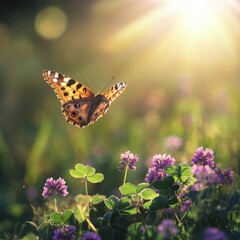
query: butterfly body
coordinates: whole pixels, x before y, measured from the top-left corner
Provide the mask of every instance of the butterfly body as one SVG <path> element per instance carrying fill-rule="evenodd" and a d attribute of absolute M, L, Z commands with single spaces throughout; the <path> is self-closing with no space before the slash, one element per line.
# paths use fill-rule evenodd
<path fill-rule="evenodd" d="M 112 87 L 103 94 L 99 93 L 100 94 L 95 95 L 92 91 L 82 84 L 60 73 L 52 71 L 43 71 L 43 77 L 47 82 L 53 89 L 62 105 L 62 111 L 65 116 L 66 120 L 72 124 L 80 127 L 84 127 L 97 121 L 101 117 L 105 115 L 112 101 L 116 99 L 124 90 L 126 87 L 126 83 L 123 82 L 119 83 Z"/>

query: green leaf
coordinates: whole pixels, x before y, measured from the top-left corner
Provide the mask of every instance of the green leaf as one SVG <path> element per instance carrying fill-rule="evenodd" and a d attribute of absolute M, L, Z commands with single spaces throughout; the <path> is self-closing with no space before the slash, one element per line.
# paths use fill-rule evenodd
<path fill-rule="evenodd" d="M 113 210 L 113 209 L 116 203 L 117 205 L 119 201 L 119 200 L 116 196 L 112 195 L 110 197 L 104 200 L 104 202 L 106 206 L 107 207 L 111 210 Z"/>
<path fill-rule="evenodd" d="M 143 227 L 144 226 L 142 222 L 136 222 L 138 223 L 134 223 L 129 226 L 127 230 L 128 232 L 128 236 L 132 236 L 129 238 L 127 238 L 127 240 L 132 239 L 144 239 L 146 238 L 142 238 L 140 234 L 140 230 L 142 226 Z"/>
<path fill-rule="evenodd" d="M 153 201 L 156 205 L 157 204 L 162 208 L 167 206 L 168 198 L 165 196 L 157 196 L 157 197 L 153 199 Z"/>
<path fill-rule="evenodd" d="M 163 190 L 168 188 L 167 187 L 166 183 L 162 180 L 157 180 L 153 182 L 152 185 L 153 187 L 159 190 Z"/>
<path fill-rule="evenodd" d="M 115 203 L 116 202 L 114 202 L 109 199 L 105 199 L 104 202 L 107 208 L 111 210 L 113 210 Z"/>
<path fill-rule="evenodd" d="M 29 232 L 31 233 L 27 233 L 27 235 L 26 235 L 22 238 L 20 239 L 23 240 L 39 240 L 39 237 L 35 235 L 36 234 Z"/>
<path fill-rule="evenodd" d="M 147 189 L 142 190 L 141 194 L 143 198 L 143 199 L 147 200 L 151 200 L 158 196 L 158 195 L 154 190 L 150 188 L 145 188 Z"/>
<path fill-rule="evenodd" d="M 105 200 L 103 199 L 106 199 L 106 196 L 104 195 L 95 194 L 97 195 L 93 195 L 91 199 L 91 203 L 94 205 L 101 203 L 103 201 Z"/>
<path fill-rule="evenodd" d="M 182 176 L 189 177 L 191 177 L 193 175 L 191 170 L 192 168 L 187 164 L 181 164 L 179 165 L 180 171 Z"/>
<path fill-rule="evenodd" d="M 173 205 L 177 205 L 179 202 L 179 200 L 177 196 L 175 196 L 173 197 L 168 200 L 168 204 L 172 206 Z"/>
<path fill-rule="evenodd" d="M 173 177 L 171 176 L 166 176 L 163 180 L 166 184 L 168 188 L 171 188 L 174 183 L 175 182 Z"/>
<path fill-rule="evenodd" d="M 184 182 L 184 184 L 189 185 L 190 185 L 196 182 L 198 180 L 194 177 L 191 177 L 187 178 Z"/>
<path fill-rule="evenodd" d="M 174 178 L 171 176 L 166 176 L 165 178 L 161 180 L 157 180 L 153 182 L 153 187 L 159 190 L 167 190 L 171 188 L 174 183 Z"/>
<path fill-rule="evenodd" d="M 164 169 L 167 174 L 169 175 L 173 175 L 177 173 L 177 166 L 170 166 Z"/>
<path fill-rule="evenodd" d="M 85 169 L 85 173 L 87 177 L 89 176 L 93 176 L 96 170 L 94 169 L 96 168 L 91 167 L 87 165 L 86 165 Z"/>
<path fill-rule="evenodd" d="M 74 216 L 79 223 L 80 223 L 84 222 L 85 218 L 85 210 L 86 210 L 85 208 L 75 207 L 74 212 Z"/>
<path fill-rule="evenodd" d="M 127 183 L 125 184 L 120 187 L 119 188 L 120 191 L 122 195 L 125 195 L 136 194 L 136 186 L 130 183 Z"/>
<path fill-rule="evenodd" d="M 121 212 L 124 214 L 128 214 L 133 215 L 137 214 L 137 207 L 136 206 L 132 206 L 132 207 L 125 209 Z"/>
<path fill-rule="evenodd" d="M 113 213 L 113 211 L 109 211 L 107 212 L 103 215 L 103 217 L 98 219 L 100 224 L 101 224 L 102 227 L 104 223 L 110 223 Z"/>
<path fill-rule="evenodd" d="M 143 206 L 145 209 L 150 210 L 150 206 L 152 203 L 152 201 L 148 201 L 144 203 Z"/>
<path fill-rule="evenodd" d="M 83 174 L 81 175 L 85 175 L 85 166 L 82 164 L 79 163 L 75 165 L 75 170 L 78 172 Z"/>
<path fill-rule="evenodd" d="M 63 214 L 62 217 L 64 223 L 66 224 L 69 220 L 73 213 L 72 210 L 68 209 L 66 209 Z"/>
<path fill-rule="evenodd" d="M 72 177 L 77 178 L 82 178 L 85 176 L 83 174 L 73 169 L 70 169 L 69 172 Z"/>
<path fill-rule="evenodd" d="M 118 210 L 122 210 L 128 207 L 129 206 L 131 201 L 130 200 L 128 197 L 122 197 L 119 201 L 117 205 L 116 203 L 116 209 Z"/>
<path fill-rule="evenodd" d="M 109 199 L 115 203 L 117 204 L 119 202 L 119 198 L 114 195 L 112 195 L 107 199 Z"/>
<path fill-rule="evenodd" d="M 85 205 L 87 203 L 87 199 L 86 195 L 80 194 L 79 194 L 75 196 L 75 200 L 77 204 L 78 203 L 81 205 Z"/>
<path fill-rule="evenodd" d="M 94 183 L 98 183 L 103 181 L 104 177 L 105 176 L 101 173 L 97 173 L 92 176 L 88 176 L 87 179 L 89 182 Z"/>
<path fill-rule="evenodd" d="M 50 216 L 50 218 L 53 224 L 63 224 L 64 223 L 62 217 L 59 213 L 55 212 L 53 212 Z"/>
<path fill-rule="evenodd" d="M 151 185 L 148 183 L 142 183 L 138 184 L 138 185 L 136 189 L 136 192 L 139 193 L 144 189 L 149 187 Z"/>
<path fill-rule="evenodd" d="M 143 206 L 145 209 L 149 210 L 154 211 L 165 208 L 166 207 L 168 207 L 167 201 L 168 203 L 168 198 L 164 196 L 159 196 L 155 198 L 151 201 L 146 202 Z"/>
<path fill-rule="evenodd" d="M 171 190 L 175 192 L 179 190 L 180 186 L 181 185 L 174 183 L 176 184 L 172 185 Z"/>
<path fill-rule="evenodd" d="M 139 197 L 138 195 L 131 195 L 132 202 L 133 201 L 137 201 Z"/>

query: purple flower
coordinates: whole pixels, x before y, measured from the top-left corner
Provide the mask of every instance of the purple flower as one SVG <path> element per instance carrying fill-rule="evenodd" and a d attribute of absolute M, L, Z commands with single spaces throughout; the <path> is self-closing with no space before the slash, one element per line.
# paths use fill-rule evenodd
<path fill-rule="evenodd" d="M 190 209 L 192 202 L 192 200 L 191 199 L 187 199 L 182 202 L 181 211 L 186 212 L 188 212 Z"/>
<path fill-rule="evenodd" d="M 62 228 L 57 228 L 54 232 L 53 240 L 72 240 L 76 239 L 76 235 L 75 237 L 74 232 L 76 229 L 76 227 L 74 226 L 65 226 Z"/>
<path fill-rule="evenodd" d="M 233 170 L 230 168 L 222 170 L 220 167 L 216 167 L 213 173 L 209 175 L 209 178 L 207 179 L 207 183 L 212 184 L 230 184 L 232 183 L 234 179 L 233 178 Z"/>
<path fill-rule="evenodd" d="M 170 155 L 163 154 L 159 154 L 152 157 L 152 168 L 149 168 L 145 178 L 146 183 L 150 183 L 156 180 L 162 179 L 167 176 L 167 174 L 164 169 L 165 168 L 171 166 L 175 163 L 175 159 L 170 156 Z"/>
<path fill-rule="evenodd" d="M 199 182 L 200 183 L 196 183 L 191 187 L 191 191 L 199 191 L 203 189 L 204 189 L 205 185 L 203 183 Z"/>
<path fill-rule="evenodd" d="M 169 136 L 166 141 L 166 145 L 169 150 L 175 150 L 179 149 L 182 145 L 182 139 L 179 137 L 175 135 L 171 135 L 173 136 Z"/>
<path fill-rule="evenodd" d="M 146 174 L 145 181 L 148 183 L 150 183 L 157 180 L 160 180 L 167 176 L 167 173 L 162 169 L 158 169 L 155 167 L 150 168 L 148 169 L 148 173 Z"/>
<path fill-rule="evenodd" d="M 64 184 L 66 184 L 65 180 L 59 177 L 57 180 L 53 180 L 53 178 L 52 177 L 47 179 L 45 184 L 44 187 L 42 195 L 45 199 L 46 198 L 50 196 L 54 195 L 58 193 L 64 196 L 68 195 L 67 186 Z"/>
<path fill-rule="evenodd" d="M 197 178 L 198 182 L 200 182 L 206 179 L 212 174 L 214 173 L 214 170 L 212 169 L 207 165 L 201 166 L 203 165 L 198 165 L 194 164 L 192 167 L 192 172 L 195 176 Z"/>
<path fill-rule="evenodd" d="M 212 150 L 208 148 L 207 147 L 204 151 L 203 148 L 204 147 L 199 147 L 196 151 L 193 158 L 192 157 L 192 162 L 193 166 L 195 164 L 205 166 L 207 165 L 212 168 L 214 165 L 214 155 Z"/>
<path fill-rule="evenodd" d="M 126 152 L 121 154 L 120 157 L 121 161 L 118 163 L 123 166 L 118 167 L 118 168 L 121 172 L 123 170 L 128 166 L 132 171 L 136 170 L 136 162 L 140 161 L 139 160 L 138 156 L 136 155 L 135 155 L 129 151 Z"/>
<path fill-rule="evenodd" d="M 175 159 L 170 156 L 171 155 L 161 154 L 163 155 L 160 154 L 153 156 L 152 163 L 153 167 L 156 167 L 156 169 L 161 169 L 165 168 L 169 166 L 171 166 L 175 163 Z"/>
<path fill-rule="evenodd" d="M 223 231 L 221 231 L 217 228 L 215 227 L 209 227 L 205 229 L 204 234 L 204 240 L 227 240 L 227 238 Z"/>
<path fill-rule="evenodd" d="M 150 183 L 157 180 L 158 179 L 158 175 L 157 170 L 155 167 L 150 168 L 148 169 L 148 173 L 146 175 L 145 181 L 148 183 Z"/>
<path fill-rule="evenodd" d="M 101 240 L 100 236 L 96 233 L 94 232 L 86 232 L 82 238 L 82 240 Z"/>
<path fill-rule="evenodd" d="M 220 183 L 223 184 L 231 184 L 234 180 L 234 176 L 233 178 L 234 173 L 232 169 L 231 168 L 225 169 L 223 171 L 218 167 L 214 169 L 216 173 L 217 177 L 218 178 Z"/>
<path fill-rule="evenodd" d="M 172 236 L 176 236 L 179 231 L 176 227 L 173 221 L 168 219 L 165 220 L 164 219 L 160 225 L 158 225 L 158 230 L 159 234 L 161 234 L 165 240 L 166 239 L 167 239 L 171 237 Z"/>

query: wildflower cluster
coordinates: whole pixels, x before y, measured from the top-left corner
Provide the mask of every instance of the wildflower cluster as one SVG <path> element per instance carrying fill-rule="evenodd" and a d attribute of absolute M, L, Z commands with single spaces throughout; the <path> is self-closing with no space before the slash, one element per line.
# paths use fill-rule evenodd
<path fill-rule="evenodd" d="M 223 185 L 230 185 L 233 181 L 233 171 L 229 169 L 222 169 L 214 163 L 214 155 L 212 150 L 200 147 L 196 151 L 192 159 L 191 165 L 183 163 L 177 165 L 175 159 L 169 155 L 163 154 L 154 155 L 151 160 L 152 164 L 147 173 L 145 181 L 136 185 L 126 181 L 129 168 L 134 172 L 137 168 L 136 164 L 139 160 L 138 156 L 128 151 L 120 155 L 120 171 L 125 170 L 123 185 L 119 186 L 120 197 L 112 195 L 107 198 L 103 195 L 98 194 L 90 196 L 88 192 L 88 183 L 97 184 L 104 180 L 103 174 L 96 172 L 95 168 L 81 164 L 76 164 L 75 169 L 70 169 L 69 173 L 73 178 L 80 179 L 84 185 L 85 193 L 76 196 L 70 206 L 65 202 L 66 208 L 50 208 L 46 210 L 44 221 L 39 223 L 39 236 L 43 239 L 51 239 L 58 240 L 66 239 L 71 240 L 80 239 L 84 240 L 119 239 L 193 239 L 199 238 L 204 240 L 215 239 L 240 239 L 240 228 L 238 222 L 238 217 L 240 193 L 236 192 L 223 200 L 219 191 Z M 59 194 L 63 197 L 68 194 L 66 183 L 61 177 L 56 180 L 50 178 L 46 181 L 42 195 L 44 199 L 55 194 Z M 108 210 L 103 216 L 98 216 L 98 209 L 102 201 Z M 47 230 L 43 227 L 47 226 Z"/>
<path fill-rule="evenodd" d="M 145 181 L 148 183 L 150 183 L 157 180 L 162 179 L 167 176 L 167 174 L 164 169 L 168 167 L 173 165 L 175 163 L 175 159 L 168 155 L 165 154 L 161 155 L 160 154 L 158 155 L 153 156 L 152 161 L 152 167 L 148 169 L 148 172 L 146 176 Z"/>
<path fill-rule="evenodd" d="M 231 184 L 233 181 L 233 172 L 231 168 L 222 170 L 219 166 L 215 166 L 214 159 L 214 155 L 212 150 L 207 148 L 208 149 L 203 150 L 203 147 L 199 147 L 195 153 L 195 154 L 192 159 L 192 172 L 196 178 L 197 180 L 196 184 L 192 187 L 197 190 L 202 188 L 207 184 L 213 184 L 217 185 L 222 184 Z"/>
<path fill-rule="evenodd" d="M 204 232 L 204 240 L 227 240 L 227 238 L 223 231 L 220 231 L 218 228 L 214 227 L 207 227 Z"/>
<path fill-rule="evenodd" d="M 75 234 L 74 233 L 76 229 L 76 227 L 74 226 L 65 226 L 62 228 L 57 228 L 54 232 L 53 240 L 63 240 L 61 239 L 75 240 L 76 238 Z"/>
<path fill-rule="evenodd" d="M 168 220 L 163 220 L 161 224 L 158 225 L 158 232 L 162 235 L 164 239 L 168 239 L 173 236 L 176 236 L 177 235 L 179 231 L 176 227 L 175 223 L 171 220 L 167 219 Z"/>
<path fill-rule="evenodd" d="M 52 176 L 51 178 L 47 179 L 45 185 L 44 184 L 44 189 L 42 195 L 45 198 L 58 194 L 64 196 L 68 195 L 67 186 L 64 184 L 66 184 L 65 180 L 59 177 L 57 180 L 53 180 Z"/>
<path fill-rule="evenodd" d="M 203 148 L 203 147 L 199 147 L 196 151 L 192 159 L 192 163 L 198 165 L 206 166 L 207 164 L 209 167 L 213 167 L 214 165 L 214 155 L 212 150 L 208 148 L 207 147 L 204 151 Z"/>
<path fill-rule="evenodd" d="M 82 240 L 101 240 L 100 236 L 97 234 L 98 233 L 87 231 L 89 232 L 86 232 L 83 236 Z"/>
<path fill-rule="evenodd" d="M 121 161 L 119 163 L 121 166 L 117 168 L 121 171 L 125 169 L 127 167 L 129 167 L 132 171 L 136 170 L 136 164 L 139 160 L 138 156 L 136 155 L 135 155 L 129 151 L 126 152 L 121 154 L 120 157 Z"/>

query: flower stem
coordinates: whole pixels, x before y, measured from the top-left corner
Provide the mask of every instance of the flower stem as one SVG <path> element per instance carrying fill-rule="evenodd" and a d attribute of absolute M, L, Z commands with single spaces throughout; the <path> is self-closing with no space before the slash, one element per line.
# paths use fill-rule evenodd
<path fill-rule="evenodd" d="M 177 214 L 175 212 L 174 214 L 179 224 L 181 224 L 181 223 L 180 219 L 179 219 Z"/>
<path fill-rule="evenodd" d="M 128 169 L 129 168 L 127 164 L 125 171 L 123 183 L 124 186 L 126 182 L 126 180 Z"/>
<path fill-rule="evenodd" d="M 55 196 L 54 199 L 54 208 L 56 212 L 58 210 L 57 205 L 57 200 Z"/>
<path fill-rule="evenodd" d="M 85 218 L 88 224 L 88 229 L 92 228 L 95 232 L 96 230 L 96 229 L 91 222 L 89 218 L 90 218 L 90 214 L 89 203 L 88 188 L 87 183 L 87 178 L 84 179 L 85 187 L 86 196 L 87 212 L 87 217 Z"/>
<path fill-rule="evenodd" d="M 85 184 L 86 199 L 87 208 L 88 212 L 88 216 L 90 216 L 89 203 L 88 190 L 87 181 L 86 177 L 84 180 Z"/>
<path fill-rule="evenodd" d="M 96 232 L 97 230 L 93 224 L 91 223 L 90 218 L 89 220 L 87 216 L 86 220 L 89 226 L 92 230 Z"/>

